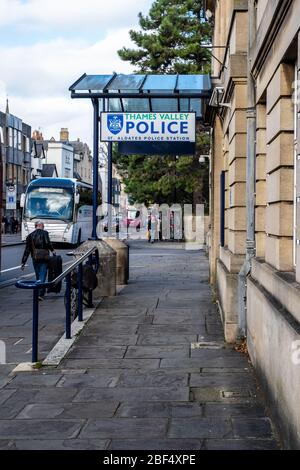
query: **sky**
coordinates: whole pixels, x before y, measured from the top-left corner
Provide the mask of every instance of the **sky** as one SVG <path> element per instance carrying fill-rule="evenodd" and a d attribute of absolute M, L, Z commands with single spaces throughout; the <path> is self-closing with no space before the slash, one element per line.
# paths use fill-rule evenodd
<path fill-rule="evenodd" d="M 138 15 L 140 11 L 147 15 L 153 0 L 0 0 L 0 111 L 5 111 L 6 99 L 9 99 L 10 113 L 20 118 L 34 129 L 40 129 L 45 139 L 58 138 L 61 126 L 69 128 L 71 141 L 79 138 L 91 145 L 92 141 L 92 106 L 89 100 L 72 100 L 68 89 L 83 73 L 92 74 L 108 74 L 114 71 L 121 73 L 132 73 L 134 68 L 128 63 L 120 60 L 116 51 L 124 46 L 133 47 L 128 34 L 130 29 L 138 29 Z"/>

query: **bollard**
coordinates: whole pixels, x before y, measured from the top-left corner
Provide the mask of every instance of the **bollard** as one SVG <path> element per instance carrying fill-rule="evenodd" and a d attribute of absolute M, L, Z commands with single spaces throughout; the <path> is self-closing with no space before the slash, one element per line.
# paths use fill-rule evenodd
<path fill-rule="evenodd" d="M 39 294 L 39 290 L 34 288 L 33 293 L 33 310 L 32 331 L 32 363 L 36 363 L 38 360 L 38 333 L 39 313 L 39 299 L 38 301 Z"/>
<path fill-rule="evenodd" d="M 104 241 L 99 241 L 97 242 L 99 254 L 99 263 L 98 282 L 98 286 L 96 290 L 99 297 L 106 297 L 115 296 L 117 292 L 116 291 L 117 282 L 116 277 L 116 251 L 112 248 Z"/>
<path fill-rule="evenodd" d="M 83 268 L 82 270 L 82 265 L 81 263 L 78 267 L 78 282 L 77 286 L 78 290 L 78 322 L 82 322 L 83 320 L 83 299 L 82 280 L 82 274 Z"/>
<path fill-rule="evenodd" d="M 66 331 L 65 338 L 67 339 L 71 339 L 71 273 L 69 273 L 66 277 L 66 310 L 65 329 L 65 333 Z"/>
<path fill-rule="evenodd" d="M 129 248 L 127 244 L 118 239 L 114 238 L 106 238 L 105 241 L 112 249 L 116 251 L 116 273 L 117 285 L 123 285 L 127 284 L 129 276 L 128 277 L 129 269 Z"/>
<path fill-rule="evenodd" d="M 98 250 L 99 256 L 99 269 L 97 274 L 98 284 L 97 288 L 93 291 L 93 295 L 95 299 L 99 299 L 102 297 L 108 297 L 116 295 L 116 252 L 105 242 L 101 240 L 91 241 L 93 240 L 89 240 L 85 242 L 73 252 L 75 256 L 80 256 L 94 246 L 96 246 Z"/>

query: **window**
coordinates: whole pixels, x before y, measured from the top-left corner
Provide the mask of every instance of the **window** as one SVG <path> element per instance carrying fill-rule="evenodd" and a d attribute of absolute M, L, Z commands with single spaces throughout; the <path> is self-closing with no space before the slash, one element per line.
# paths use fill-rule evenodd
<path fill-rule="evenodd" d="M 50 188 L 42 186 L 38 188 L 29 188 L 25 210 L 25 218 L 44 218 L 71 221 L 73 217 L 73 208 L 74 202 L 72 189 L 67 188 Z"/>
<path fill-rule="evenodd" d="M 20 131 L 17 132 L 18 136 L 18 140 L 17 145 L 18 150 L 22 150 L 22 135 Z"/>
<path fill-rule="evenodd" d="M 9 147 L 13 147 L 13 130 L 10 126 L 7 130 L 7 144 Z"/>
<path fill-rule="evenodd" d="M 13 129 L 13 147 L 16 148 L 17 148 L 18 140 L 18 133 L 17 129 Z"/>

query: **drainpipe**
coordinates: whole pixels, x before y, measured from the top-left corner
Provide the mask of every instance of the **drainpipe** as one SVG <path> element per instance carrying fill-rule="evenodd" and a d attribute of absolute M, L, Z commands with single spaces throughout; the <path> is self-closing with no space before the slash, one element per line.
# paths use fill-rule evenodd
<path fill-rule="evenodd" d="M 240 338 L 246 338 L 247 329 L 246 304 L 247 296 L 247 277 L 250 272 L 252 259 L 255 255 L 255 189 L 256 191 L 255 174 L 256 146 L 256 94 L 255 81 L 251 72 L 251 67 L 250 48 L 254 41 L 256 34 L 256 17 L 255 0 L 249 0 L 248 3 L 248 62 L 247 85 L 247 148 L 246 171 L 246 204 L 247 226 L 246 255 L 244 263 L 239 273 L 238 282 L 238 298 L 239 320 L 239 334 Z"/>

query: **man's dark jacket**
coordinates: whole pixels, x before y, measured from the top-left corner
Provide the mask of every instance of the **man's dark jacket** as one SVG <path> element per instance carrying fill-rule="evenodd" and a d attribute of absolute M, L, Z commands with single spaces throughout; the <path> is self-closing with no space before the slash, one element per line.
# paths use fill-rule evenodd
<path fill-rule="evenodd" d="M 23 256 L 22 261 L 22 265 L 25 264 L 30 254 L 31 254 L 32 257 L 33 251 L 33 243 L 35 248 L 40 249 L 47 249 L 51 251 L 52 252 L 54 251 L 53 247 L 50 241 L 49 235 L 47 231 L 41 229 L 37 229 L 26 237 L 26 245 Z"/>

